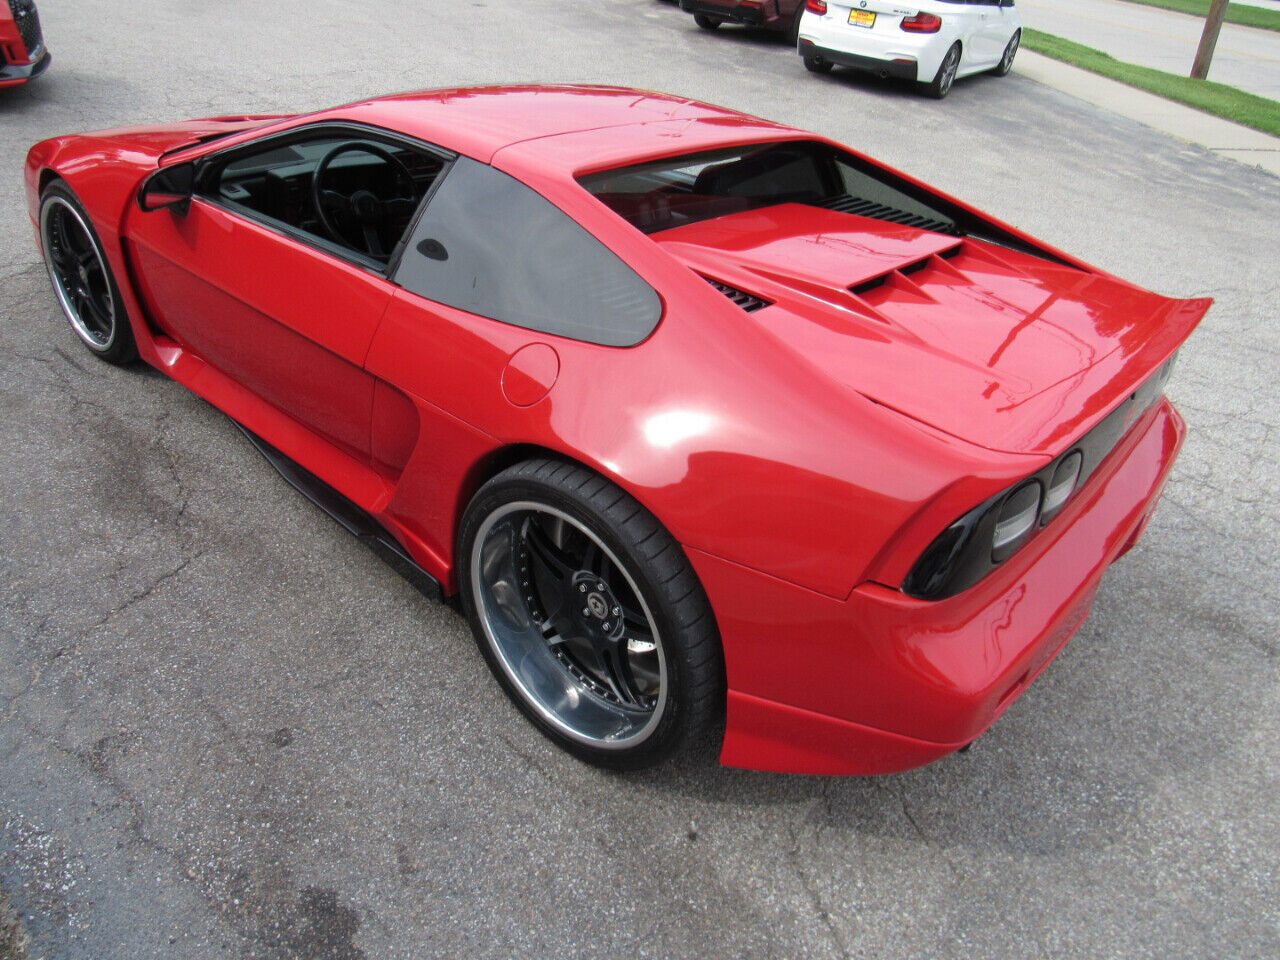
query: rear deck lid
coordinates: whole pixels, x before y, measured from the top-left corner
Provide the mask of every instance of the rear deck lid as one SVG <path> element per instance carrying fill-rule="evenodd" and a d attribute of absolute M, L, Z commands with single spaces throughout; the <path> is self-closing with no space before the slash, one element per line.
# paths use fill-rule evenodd
<path fill-rule="evenodd" d="M 769 302 L 744 318 L 823 375 L 907 416 L 984 447 L 1022 453 L 1054 453 L 1114 408 L 1173 353 L 1203 316 L 1211 301 L 1168 299 L 1113 277 L 1055 263 L 972 238 L 961 238 L 848 213 L 797 204 L 785 204 L 695 223 L 651 235 L 661 246 L 707 279 Z"/>

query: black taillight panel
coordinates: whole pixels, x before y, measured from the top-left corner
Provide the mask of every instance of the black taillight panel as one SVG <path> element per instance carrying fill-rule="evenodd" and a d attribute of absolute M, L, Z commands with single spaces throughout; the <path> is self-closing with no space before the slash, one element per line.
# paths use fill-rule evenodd
<path fill-rule="evenodd" d="M 1050 523 L 1081 489 L 1134 423 L 1162 395 L 1176 358 L 1176 354 L 1079 442 L 1043 468 L 965 514 L 935 538 L 910 571 L 901 587 L 904 593 L 920 599 L 938 600 L 955 595 L 977 583 L 1029 542 Z"/>

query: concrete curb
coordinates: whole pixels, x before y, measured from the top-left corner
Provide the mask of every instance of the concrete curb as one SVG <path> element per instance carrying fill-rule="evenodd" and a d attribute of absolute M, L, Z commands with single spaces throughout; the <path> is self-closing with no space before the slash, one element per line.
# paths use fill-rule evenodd
<path fill-rule="evenodd" d="M 1019 54 L 1015 69 L 1019 75 L 1057 89 L 1183 140 L 1203 146 L 1222 157 L 1259 167 L 1280 177 L 1280 138 L 1219 118 L 1088 71 L 1024 49 Z"/>

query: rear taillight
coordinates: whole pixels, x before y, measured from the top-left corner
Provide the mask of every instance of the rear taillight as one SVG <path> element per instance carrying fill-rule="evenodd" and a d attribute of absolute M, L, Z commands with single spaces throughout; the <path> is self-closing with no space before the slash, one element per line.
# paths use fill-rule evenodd
<path fill-rule="evenodd" d="M 806 0 L 806 10 L 819 15 L 825 15 L 827 11 L 827 5 L 826 0 Z"/>
<path fill-rule="evenodd" d="M 904 18 L 901 22 L 901 29 L 908 32 L 927 33 L 936 33 L 941 29 L 942 21 L 940 17 L 927 13 L 919 13 L 913 16 Z"/>

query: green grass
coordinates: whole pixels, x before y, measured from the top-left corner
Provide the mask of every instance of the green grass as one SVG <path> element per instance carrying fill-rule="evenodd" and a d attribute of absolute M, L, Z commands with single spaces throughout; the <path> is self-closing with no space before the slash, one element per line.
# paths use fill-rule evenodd
<path fill-rule="evenodd" d="M 1227 6 L 1225 21 L 1238 24 L 1280 31 L 1280 9 L 1273 10 L 1232 3 Z M 1206 17 L 1210 8 L 1211 0 L 1129 0 L 1133 2 Z"/>
<path fill-rule="evenodd" d="M 1206 80 L 1194 79 L 1120 61 L 1099 50 L 1029 28 L 1023 28 L 1022 46 L 1047 56 L 1102 75 L 1211 114 L 1275 135 L 1280 137 L 1280 102 L 1244 92 L 1232 87 Z"/>

